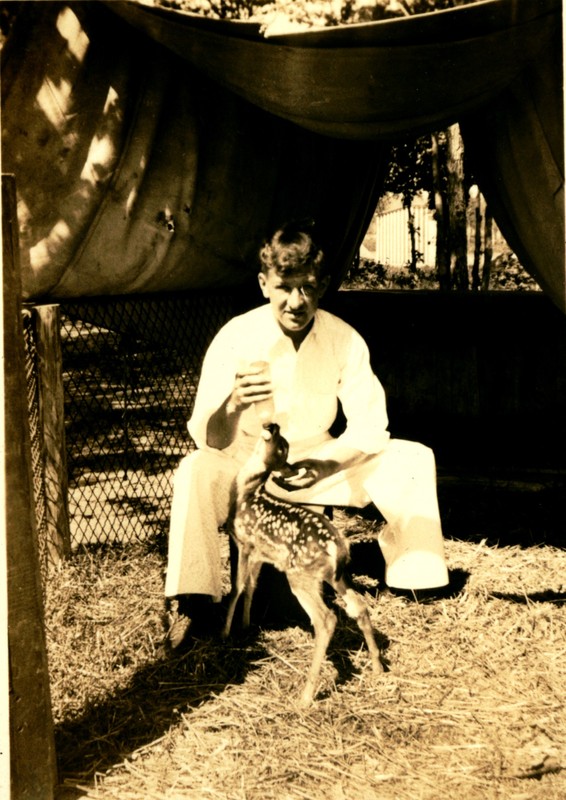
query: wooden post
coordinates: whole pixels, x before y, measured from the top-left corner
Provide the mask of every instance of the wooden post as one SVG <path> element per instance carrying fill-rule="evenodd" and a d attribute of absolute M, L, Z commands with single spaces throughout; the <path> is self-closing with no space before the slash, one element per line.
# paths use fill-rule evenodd
<path fill-rule="evenodd" d="M 57 781 L 57 774 L 43 618 L 43 608 L 37 544 L 32 482 L 29 425 L 26 399 L 25 362 L 21 313 L 21 287 L 15 181 L 14 176 L 2 176 L 3 306 L 3 382 L 4 398 L 1 431 L 4 456 L 3 513 L 2 522 L 6 532 L 9 684 L 10 774 L 11 800 L 53 800 Z"/>
<path fill-rule="evenodd" d="M 62 358 L 60 338 L 61 327 L 59 306 L 55 305 L 35 306 L 33 311 L 36 339 L 40 416 L 40 433 L 42 441 L 42 457 L 44 468 L 44 479 L 46 506 L 46 536 L 45 551 L 48 566 L 56 565 L 70 554 L 70 532 L 68 510 L 68 489 L 64 418 L 64 393 L 62 377 Z"/>

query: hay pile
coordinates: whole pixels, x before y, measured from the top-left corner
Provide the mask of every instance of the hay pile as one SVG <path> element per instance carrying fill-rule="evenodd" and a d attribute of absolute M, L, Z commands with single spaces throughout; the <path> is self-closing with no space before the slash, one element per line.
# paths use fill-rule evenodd
<path fill-rule="evenodd" d="M 369 604 L 374 628 L 390 671 L 375 678 L 357 625 L 339 612 L 339 623 L 323 670 L 317 702 L 307 712 L 298 708 L 297 700 L 312 653 L 312 639 L 307 626 L 264 628 L 222 644 L 214 635 L 197 640 L 189 652 L 173 658 L 161 651 L 163 556 L 144 546 L 79 555 L 49 581 L 46 600 L 49 654 L 57 745 L 61 768 L 61 797 L 127 800 L 294 800 L 298 798 L 338 800 L 427 800 L 463 797 L 480 800 L 564 800 L 566 791 L 566 643 L 566 551 L 552 546 L 491 546 L 484 542 L 447 541 L 447 555 L 454 579 L 454 595 L 422 603 L 381 591 L 367 569 L 376 524 L 342 514 L 338 520 L 352 532 L 355 577 Z M 355 560 L 360 539 L 364 542 L 362 569 Z"/>

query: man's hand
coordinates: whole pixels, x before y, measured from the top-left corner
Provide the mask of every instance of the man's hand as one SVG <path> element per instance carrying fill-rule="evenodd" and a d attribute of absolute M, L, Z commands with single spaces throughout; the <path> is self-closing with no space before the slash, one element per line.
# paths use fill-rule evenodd
<path fill-rule="evenodd" d="M 232 443 L 236 435 L 239 419 L 242 412 L 251 405 L 256 404 L 259 416 L 267 408 L 267 417 L 271 417 L 273 410 L 273 392 L 269 369 L 269 365 L 265 362 L 254 362 L 250 364 L 243 364 L 239 369 L 235 377 L 233 390 L 221 406 L 211 415 L 207 427 L 207 445 L 222 450 Z"/>
<path fill-rule="evenodd" d="M 272 398 L 272 386 L 269 371 L 262 362 L 258 362 L 247 365 L 241 367 L 235 377 L 234 387 L 228 402 L 229 407 L 235 410 L 244 408 L 253 403 L 259 403 Z"/>
<path fill-rule="evenodd" d="M 275 483 L 281 488 L 287 491 L 292 491 L 305 488 L 309 488 L 321 480 L 335 473 L 341 468 L 341 464 L 334 460 L 306 459 L 288 465 L 277 473 L 273 473 L 272 478 Z"/>

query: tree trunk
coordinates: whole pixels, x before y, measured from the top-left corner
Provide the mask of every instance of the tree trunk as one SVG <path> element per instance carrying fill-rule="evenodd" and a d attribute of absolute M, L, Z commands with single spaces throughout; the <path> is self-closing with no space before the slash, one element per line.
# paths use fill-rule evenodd
<path fill-rule="evenodd" d="M 411 258 L 409 266 L 410 272 L 414 274 L 417 272 L 418 254 L 416 247 L 416 240 L 415 219 L 412 204 L 409 200 L 409 203 L 404 203 L 407 210 L 408 218 L 408 227 L 410 239 L 411 254 Z"/>
<path fill-rule="evenodd" d="M 474 257 L 472 271 L 472 290 L 479 291 L 481 282 L 480 277 L 480 263 L 481 253 L 482 235 L 481 224 L 482 220 L 481 207 L 481 196 L 479 190 L 472 199 L 474 215 Z"/>
<path fill-rule="evenodd" d="M 436 271 L 440 289 L 446 291 L 451 288 L 450 262 L 447 238 L 448 218 L 445 193 L 442 188 L 442 174 L 439 142 L 437 133 L 432 133 L 431 138 L 431 149 L 432 175 L 434 195 L 435 219 L 437 227 L 436 246 Z"/>
<path fill-rule="evenodd" d="M 446 132 L 447 145 L 446 150 L 446 163 L 449 228 L 450 258 L 450 267 L 454 285 L 457 289 L 464 290 L 469 289 L 469 279 L 467 261 L 467 239 L 466 200 L 464 188 L 463 143 L 458 125 L 452 125 Z"/>
<path fill-rule="evenodd" d="M 493 225 L 492 227 L 493 218 L 489 206 L 486 206 L 484 218 L 484 252 L 482 272 L 482 282 L 481 287 L 482 291 L 488 291 L 491 274 L 491 265 L 493 253 Z"/>

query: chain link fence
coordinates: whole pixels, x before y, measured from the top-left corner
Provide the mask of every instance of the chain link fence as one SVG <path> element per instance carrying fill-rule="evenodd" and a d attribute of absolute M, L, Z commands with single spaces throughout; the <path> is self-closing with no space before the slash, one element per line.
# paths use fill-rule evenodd
<path fill-rule="evenodd" d="M 203 357 L 209 343 L 219 327 L 235 313 L 233 299 L 227 295 L 194 293 L 61 303 L 63 377 L 65 397 L 65 421 L 69 490 L 69 512 L 72 549 L 86 545 L 114 543 L 128 544 L 163 537 L 168 529 L 172 475 L 180 459 L 193 447 L 186 426 L 192 407 Z"/>
<path fill-rule="evenodd" d="M 25 352 L 25 364 L 26 396 L 29 418 L 31 454 L 31 463 L 35 509 L 36 529 L 38 541 L 40 565 L 44 571 L 47 558 L 46 547 L 46 505 L 43 451 L 42 445 L 38 377 L 38 358 L 34 324 L 31 309 L 24 309 L 22 313 L 22 321 Z"/>

